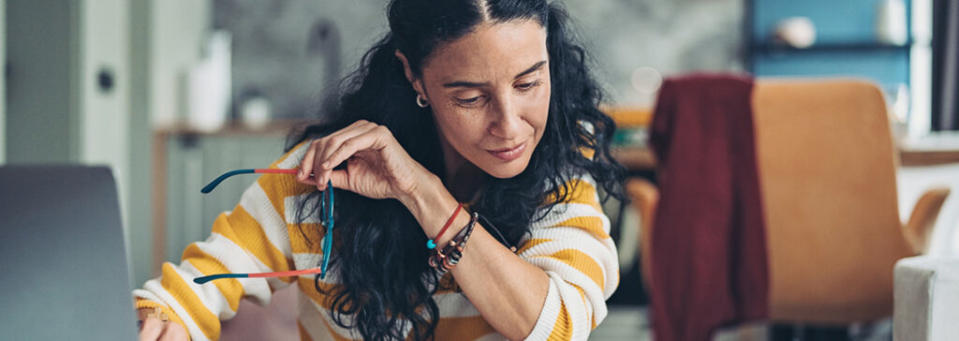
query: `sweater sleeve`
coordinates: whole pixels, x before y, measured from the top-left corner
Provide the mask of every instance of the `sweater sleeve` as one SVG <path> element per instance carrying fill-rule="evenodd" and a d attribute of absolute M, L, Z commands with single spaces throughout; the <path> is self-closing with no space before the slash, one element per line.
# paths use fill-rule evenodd
<path fill-rule="evenodd" d="M 184 250 L 179 264 L 163 263 L 160 277 L 147 281 L 142 288 L 133 291 L 137 308 L 160 307 L 173 321 L 182 325 L 194 340 L 218 339 L 220 334 L 220 321 L 234 317 L 241 298 L 248 298 L 261 305 L 268 304 L 273 291 L 289 285 L 294 278 L 268 278 L 219 279 L 203 284 L 195 284 L 193 278 L 218 273 L 245 273 L 287 271 L 294 268 L 285 207 L 287 196 L 310 190 L 310 186 L 300 185 L 292 176 L 281 174 L 268 174 L 260 177 L 242 195 L 238 204 L 232 211 L 222 213 L 215 219 L 210 236 L 204 241 L 192 243 Z M 302 144 L 273 164 L 269 168 L 295 168 L 305 151 Z"/>
<path fill-rule="evenodd" d="M 520 257 L 544 270 L 550 279 L 548 293 L 539 317 L 528 339 L 533 340 L 586 340 L 589 334 L 607 315 L 606 299 L 610 297 L 617 287 L 619 279 L 619 268 L 616 248 L 609 234 L 610 224 L 600 205 L 594 181 L 587 176 L 572 179 L 567 184 L 568 196 L 563 202 L 555 205 L 550 213 L 532 225 L 529 237 L 522 242 L 518 253 Z"/>

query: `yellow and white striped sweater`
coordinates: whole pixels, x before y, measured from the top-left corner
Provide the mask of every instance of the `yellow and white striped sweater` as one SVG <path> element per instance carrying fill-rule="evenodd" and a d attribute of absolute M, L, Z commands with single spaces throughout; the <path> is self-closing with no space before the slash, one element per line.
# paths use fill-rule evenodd
<path fill-rule="evenodd" d="M 297 200 L 316 188 L 298 183 L 292 176 L 269 174 L 262 176 L 246 190 L 234 210 L 222 214 L 215 220 L 210 238 L 187 246 L 179 265 L 163 263 L 161 277 L 147 281 L 142 289 L 133 290 L 137 308 L 160 306 L 175 322 L 184 326 L 194 340 L 219 339 L 220 321 L 233 318 L 242 297 L 264 305 L 269 302 L 272 292 L 292 284 L 299 286 L 299 323 L 301 340 L 338 340 L 361 339 L 356 332 L 338 327 L 330 318 L 326 299 L 314 288 L 312 275 L 295 278 L 262 278 L 222 279 L 201 286 L 191 281 L 194 277 L 217 273 L 243 273 L 283 271 L 316 267 L 323 254 L 309 247 L 297 227 L 294 217 Z M 587 176 L 572 179 L 570 200 L 556 206 L 546 218 L 532 224 L 530 236 L 519 243 L 518 256 L 548 273 L 550 282 L 546 300 L 529 340 L 583 340 L 608 314 L 605 301 L 617 288 L 619 277 L 615 245 L 609 235 L 609 220 L 602 212 L 593 180 Z M 484 319 L 463 294 L 455 290 L 448 273 L 434 297 L 440 309 L 440 319 L 435 336 L 437 340 L 504 339 Z M 270 168 L 296 168 L 309 146 L 304 142 L 272 164 Z M 309 240 L 320 241 L 324 232 L 317 218 L 307 218 L 302 224 Z M 334 270 L 320 284 L 325 287 L 335 286 L 338 281 Z"/>

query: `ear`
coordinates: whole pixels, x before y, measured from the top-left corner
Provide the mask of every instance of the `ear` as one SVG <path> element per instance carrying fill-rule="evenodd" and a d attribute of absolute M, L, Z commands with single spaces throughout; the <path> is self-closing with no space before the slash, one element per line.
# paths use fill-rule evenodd
<path fill-rule="evenodd" d="M 416 92 L 426 97 L 425 92 L 423 88 L 421 80 L 414 78 L 412 71 L 409 64 L 408 60 L 404 54 L 397 49 L 394 54 L 399 59 L 403 66 L 404 74 L 407 79 L 411 84 Z"/>

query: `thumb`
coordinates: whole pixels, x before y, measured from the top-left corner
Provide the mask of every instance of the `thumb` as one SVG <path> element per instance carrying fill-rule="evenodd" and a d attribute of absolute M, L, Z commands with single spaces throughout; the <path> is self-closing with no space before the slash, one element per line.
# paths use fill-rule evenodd
<path fill-rule="evenodd" d="M 349 176 L 346 170 L 335 170 L 331 171 L 330 178 L 333 187 L 352 191 L 354 190 L 350 187 L 349 180 Z"/>

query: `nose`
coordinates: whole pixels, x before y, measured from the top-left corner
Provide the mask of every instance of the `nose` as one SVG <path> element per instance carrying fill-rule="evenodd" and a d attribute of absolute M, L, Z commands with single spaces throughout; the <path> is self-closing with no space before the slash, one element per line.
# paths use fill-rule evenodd
<path fill-rule="evenodd" d="M 500 96 L 495 101 L 493 108 L 493 118 L 488 130 L 490 134 L 499 138 L 506 140 L 512 140 L 522 136 L 523 120 L 521 112 L 510 96 L 505 96 Z"/>

